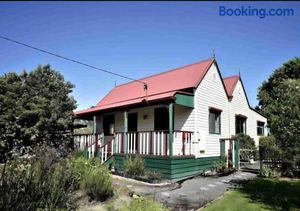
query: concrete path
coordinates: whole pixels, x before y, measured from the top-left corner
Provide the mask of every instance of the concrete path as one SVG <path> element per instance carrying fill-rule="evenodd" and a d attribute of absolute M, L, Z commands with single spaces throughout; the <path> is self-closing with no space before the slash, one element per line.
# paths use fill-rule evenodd
<path fill-rule="evenodd" d="M 199 208 L 203 206 L 209 202 L 221 196 L 226 190 L 230 188 L 234 188 L 244 183 L 244 182 L 255 178 L 256 174 L 245 172 L 238 172 L 229 176 L 219 177 L 197 177 L 186 181 L 181 184 L 181 188 L 178 189 L 160 192 L 154 195 L 156 200 L 164 203 L 170 208 L 174 210 L 191 210 Z"/>
<path fill-rule="evenodd" d="M 255 178 L 257 174 L 246 172 L 237 172 L 228 176 L 220 177 L 203 177 L 199 176 L 185 181 L 181 184 L 175 183 L 158 186 L 150 186 L 143 183 L 134 181 L 135 180 L 121 179 L 115 176 L 113 184 L 116 185 L 125 186 L 136 194 L 150 197 L 165 204 L 169 209 L 178 211 L 183 210 L 195 210 L 203 206 L 209 202 L 219 197 L 224 194 L 224 192 L 230 188 L 234 188 L 239 186 L 247 181 Z"/>

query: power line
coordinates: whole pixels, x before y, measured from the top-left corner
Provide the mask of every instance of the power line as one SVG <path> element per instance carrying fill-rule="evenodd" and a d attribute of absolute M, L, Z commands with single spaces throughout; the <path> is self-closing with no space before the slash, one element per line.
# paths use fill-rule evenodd
<path fill-rule="evenodd" d="M 62 59 L 88 67 L 94 69 L 110 74 L 120 77 L 130 80 L 138 82 L 143 84 L 144 85 L 144 89 L 146 92 L 147 88 L 147 84 L 144 82 L 140 80 L 134 79 L 120 74 L 116 73 L 91 65 L 81 62 L 77 60 L 71 59 L 67 57 L 59 55 L 60 54 L 50 52 L 46 50 L 41 49 L 19 41 L 13 39 L 0 35 L 0 38 L 4 39 L 4 40 L 30 48 L 34 50 L 36 50 Z"/>

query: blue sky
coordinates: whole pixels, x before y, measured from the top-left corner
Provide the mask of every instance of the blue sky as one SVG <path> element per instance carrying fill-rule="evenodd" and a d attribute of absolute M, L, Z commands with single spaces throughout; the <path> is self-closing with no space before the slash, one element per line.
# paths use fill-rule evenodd
<path fill-rule="evenodd" d="M 75 59 L 134 78 L 139 78 L 178 67 L 211 57 L 212 49 L 216 49 L 216 57 L 223 77 L 238 73 L 239 69 L 252 107 L 257 104 L 256 98 L 257 88 L 272 72 L 284 62 L 300 54 L 300 2 L 149 2 L 0 2 L 0 34 Z M 53 68 L 58 70 L 70 81 L 76 86 L 73 95 L 78 103 L 78 109 L 86 108 L 96 104 L 114 85 L 124 83 L 128 80 L 90 69 L 16 45 L 0 39 L 0 75 L 10 71 L 32 70 L 39 64 L 50 64 Z M 257 8 L 294 8 L 294 17 L 267 17 L 262 19 L 258 17 L 219 16 L 219 6 L 225 6 L 229 8 L 236 8 L 241 6 Z"/>

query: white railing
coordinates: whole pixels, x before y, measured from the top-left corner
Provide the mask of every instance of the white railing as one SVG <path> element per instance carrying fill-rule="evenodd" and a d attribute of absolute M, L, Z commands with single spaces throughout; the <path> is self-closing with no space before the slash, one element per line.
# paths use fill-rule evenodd
<path fill-rule="evenodd" d="M 77 146 L 77 148 L 85 150 L 86 157 L 91 158 L 96 156 L 100 157 L 101 163 L 103 163 L 113 155 L 114 153 L 127 154 L 154 155 L 159 156 L 170 156 L 170 136 L 169 131 L 141 131 L 137 132 L 117 132 L 113 138 L 105 143 L 104 142 L 104 134 L 88 135 L 74 135 L 75 146 Z M 193 138 L 193 133 L 189 131 L 175 131 L 172 133 L 173 139 L 173 156 L 180 156 L 193 155 L 193 148 L 192 144 Z"/>
<path fill-rule="evenodd" d="M 170 152 L 169 153 L 170 148 L 169 145 L 170 135 L 168 131 L 143 131 L 139 132 L 128 132 L 126 133 L 122 132 L 116 133 L 115 137 L 117 145 L 117 153 L 135 154 L 148 155 L 152 155 L 169 156 Z M 193 133 L 189 131 L 174 131 L 172 135 L 173 135 L 173 155 L 178 156 L 189 155 L 193 155 L 193 146 L 192 148 Z M 125 143 L 125 139 L 128 141 Z"/>
<path fill-rule="evenodd" d="M 86 156 L 89 158 L 95 157 L 97 153 L 97 148 L 100 147 L 102 146 L 100 145 L 104 142 L 103 139 L 104 138 L 103 134 L 78 134 L 74 135 L 74 143 L 76 148 L 82 150 L 86 150 Z"/>

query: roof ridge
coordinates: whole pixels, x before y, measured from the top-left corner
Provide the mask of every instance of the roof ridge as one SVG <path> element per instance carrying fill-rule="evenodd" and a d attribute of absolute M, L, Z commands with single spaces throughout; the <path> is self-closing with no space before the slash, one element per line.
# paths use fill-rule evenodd
<path fill-rule="evenodd" d="M 203 60 L 196 62 L 195 62 L 191 64 L 186 65 L 172 69 L 158 73 L 151 75 L 138 79 L 136 80 L 140 81 L 145 80 L 145 79 L 160 75 L 161 75 L 181 69 L 188 67 L 204 62 L 211 61 L 209 60 L 213 61 L 215 60 L 214 58 L 211 58 Z M 115 87 L 114 88 L 120 87 L 131 83 L 138 82 L 136 81 L 131 81 L 129 82 L 128 82 L 118 85 Z"/>

